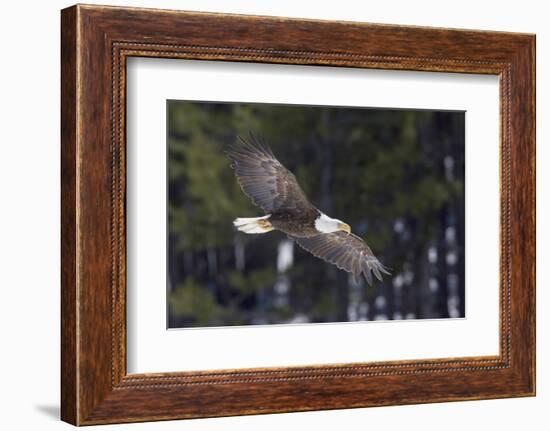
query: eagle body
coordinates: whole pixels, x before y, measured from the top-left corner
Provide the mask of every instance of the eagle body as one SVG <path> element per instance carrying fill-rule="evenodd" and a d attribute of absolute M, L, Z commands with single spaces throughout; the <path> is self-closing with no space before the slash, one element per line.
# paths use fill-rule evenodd
<path fill-rule="evenodd" d="M 335 265 L 342 270 L 352 273 L 357 283 L 363 275 L 368 283 L 372 283 L 372 275 L 382 281 L 382 273 L 389 274 L 388 270 L 379 262 L 363 239 L 352 233 L 350 226 L 340 220 L 329 217 L 317 208 L 309 201 L 299 185 L 294 175 L 277 160 L 270 148 L 251 135 L 249 141 L 239 137 L 239 143 L 227 152 L 237 179 L 243 191 L 253 203 L 264 211 L 265 215 L 258 217 L 236 218 L 233 223 L 238 230 L 250 234 L 261 234 L 276 230 L 283 232 L 304 249 L 315 256 Z"/>
<path fill-rule="evenodd" d="M 315 220 L 321 217 L 321 212 L 312 206 L 311 209 L 304 211 L 291 212 L 285 211 L 278 211 L 273 213 L 268 219 L 274 229 L 279 230 L 292 237 L 311 237 L 319 234 L 319 232 L 315 226 Z"/>

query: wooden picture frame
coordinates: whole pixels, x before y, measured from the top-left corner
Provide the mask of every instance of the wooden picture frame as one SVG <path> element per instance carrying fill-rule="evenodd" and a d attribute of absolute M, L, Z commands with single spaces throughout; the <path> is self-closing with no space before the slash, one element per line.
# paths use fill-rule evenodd
<path fill-rule="evenodd" d="M 535 395 L 535 35 L 476 31 L 187 12 L 79 5 L 62 10 L 61 36 L 62 208 L 62 235 L 61 416 L 64 421 L 80 425 L 360 407 L 525 396 Z M 133 56 L 312 65 L 401 70 L 455 72 L 499 75 L 500 86 L 501 213 L 500 226 L 500 355 L 494 356 L 217 371 L 135 374 L 126 373 L 125 151 L 125 64 Z"/>

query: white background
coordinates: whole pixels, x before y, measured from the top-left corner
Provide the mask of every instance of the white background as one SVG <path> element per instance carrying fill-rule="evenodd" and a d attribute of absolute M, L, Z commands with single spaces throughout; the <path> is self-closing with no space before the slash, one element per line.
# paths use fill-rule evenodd
<path fill-rule="evenodd" d="M 470 356 L 498 355 L 499 301 L 498 245 L 499 189 L 499 85 L 497 76 L 463 74 L 368 70 L 345 68 L 211 62 L 167 59 L 135 58 L 128 62 L 128 141 L 127 145 L 128 193 L 127 205 L 128 287 L 128 373 L 340 363 Z M 418 108 L 466 111 L 466 318 L 458 319 L 336 323 L 330 324 L 282 325 L 166 330 L 166 144 L 166 99 L 263 102 L 317 105 Z"/>
<path fill-rule="evenodd" d="M 28 429 L 53 430 L 71 428 L 57 420 L 59 405 L 59 45 L 59 9 L 71 3 L 53 0 L 46 2 L 4 2 L 1 15 L 2 51 L 0 90 L 2 111 L 0 133 L 0 182 L 1 186 L 0 229 L 0 286 L 3 296 L 0 305 L 2 336 L 0 397 L 2 404 L 1 427 L 9 430 Z M 550 232 L 543 220 L 550 218 L 550 171 L 541 167 L 550 166 L 550 151 L 547 147 L 549 127 L 543 119 L 550 118 L 549 67 L 550 38 L 549 15 L 542 1 L 486 2 L 463 0 L 458 2 L 412 1 L 359 2 L 352 0 L 318 2 L 290 0 L 259 1 L 254 2 L 231 0 L 164 1 L 142 0 L 110 2 L 106 0 L 102 3 L 166 8 L 365 21 L 386 23 L 531 32 L 537 32 L 537 88 L 538 192 L 537 217 L 539 221 L 537 241 L 538 263 L 537 279 L 538 397 L 531 398 L 317 412 L 98 427 L 102 429 L 190 430 L 327 429 L 348 428 L 434 430 L 463 430 L 485 427 L 498 430 L 547 429 L 550 420 L 548 406 L 550 402 L 549 345 L 549 296 L 544 288 L 550 282 L 548 269 L 542 264 L 550 259 Z"/>

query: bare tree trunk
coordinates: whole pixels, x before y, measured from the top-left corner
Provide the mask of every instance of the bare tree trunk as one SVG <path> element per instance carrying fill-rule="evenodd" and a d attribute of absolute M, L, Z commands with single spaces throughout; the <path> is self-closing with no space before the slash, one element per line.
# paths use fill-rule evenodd
<path fill-rule="evenodd" d="M 277 306 L 282 307 L 287 306 L 289 302 L 289 294 L 291 287 L 291 282 L 286 273 L 289 268 L 294 264 L 294 242 L 289 239 L 283 239 L 278 243 L 277 258 L 277 270 L 278 274 L 275 286 L 275 296 L 276 294 L 275 302 Z"/>
<path fill-rule="evenodd" d="M 245 247 L 239 237 L 235 237 L 234 242 L 235 267 L 237 271 L 243 271 L 245 268 Z"/>
<path fill-rule="evenodd" d="M 330 213 L 332 209 L 332 201 L 331 186 L 333 174 L 332 170 L 333 164 L 333 151 L 331 143 L 327 136 L 327 132 L 331 127 L 331 121 L 328 110 L 324 110 L 322 115 L 323 127 L 324 131 L 321 136 L 321 142 L 322 166 L 320 183 L 321 195 L 320 199 L 322 208 L 325 212 Z"/>
<path fill-rule="evenodd" d="M 217 255 L 216 248 L 212 247 L 208 247 L 207 252 L 208 271 L 210 276 L 214 276 L 217 275 L 218 271 L 217 266 Z"/>
<path fill-rule="evenodd" d="M 193 272 L 194 264 L 194 259 L 193 252 L 190 250 L 185 250 L 184 253 L 184 264 L 185 274 L 189 274 Z"/>

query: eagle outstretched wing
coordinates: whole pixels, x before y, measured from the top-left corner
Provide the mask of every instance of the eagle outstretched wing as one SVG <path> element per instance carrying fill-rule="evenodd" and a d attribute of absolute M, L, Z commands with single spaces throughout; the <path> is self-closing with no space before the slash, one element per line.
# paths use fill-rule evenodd
<path fill-rule="evenodd" d="M 320 234 L 312 237 L 292 237 L 301 247 L 315 256 L 335 265 L 339 268 L 353 274 L 354 280 L 359 283 L 362 273 L 370 285 L 373 279 L 372 274 L 381 281 L 382 277 L 381 273 L 390 274 L 387 268 L 383 266 L 380 262 L 374 255 L 365 241 L 356 235 L 340 231 L 336 232 Z"/>
<path fill-rule="evenodd" d="M 263 209 L 267 214 L 280 210 L 287 210 L 304 211 L 311 210 L 312 206 L 299 185 L 294 175 L 281 164 L 276 158 L 269 147 L 262 144 L 250 133 L 250 138 L 246 140 L 239 136 L 239 143 L 228 150 L 227 154 L 231 162 L 231 166 L 243 191 L 252 201 L 256 205 Z"/>

